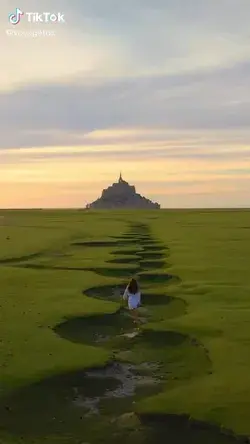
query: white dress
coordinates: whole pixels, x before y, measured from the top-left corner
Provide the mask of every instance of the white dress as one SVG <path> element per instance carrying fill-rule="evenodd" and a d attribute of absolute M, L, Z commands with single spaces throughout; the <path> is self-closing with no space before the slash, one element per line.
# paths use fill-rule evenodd
<path fill-rule="evenodd" d="M 141 295 L 140 291 L 134 294 L 129 292 L 128 288 L 127 287 L 124 293 L 123 298 L 124 300 L 128 300 L 128 306 L 130 310 L 131 310 L 135 309 L 139 307 L 141 302 Z"/>

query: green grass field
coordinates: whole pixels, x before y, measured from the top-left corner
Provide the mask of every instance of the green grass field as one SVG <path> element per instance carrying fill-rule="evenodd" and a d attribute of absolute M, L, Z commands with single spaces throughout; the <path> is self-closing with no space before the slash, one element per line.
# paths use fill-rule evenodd
<path fill-rule="evenodd" d="M 29 444 L 74 444 L 125 443 L 129 440 L 137 444 L 170 443 L 233 443 L 236 436 L 250 437 L 249 413 L 250 409 L 250 278 L 249 265 L 250 243 L 250 210 L 228 211 L 162 211 L 158 212 L 10 211 L 0 211 L 0 444 L 24 443 Z M 141 315 L 144 321 L 138 335 L 130 338 L 126 335 L 134 330 L 131 318 L 121 303 L 117 292 L 123 290 L 129 278 L 137 275 L 141 284 L 143 305 Z"/>

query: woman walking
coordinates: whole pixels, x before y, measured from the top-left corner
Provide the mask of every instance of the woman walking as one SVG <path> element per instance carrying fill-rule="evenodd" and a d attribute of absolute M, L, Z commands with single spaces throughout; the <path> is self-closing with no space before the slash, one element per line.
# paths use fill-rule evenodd
<path fill-rule="evenodd" d="M 139 319 L 138 318 L 138 309 L 141 304 L 141 294 L 138 283 L 136 279 L 132 278 L 125 290 L 123 297 L 124 300 L 127 300 L 129 311 L 130 309 L 135 323 L 138 323 Z"/>

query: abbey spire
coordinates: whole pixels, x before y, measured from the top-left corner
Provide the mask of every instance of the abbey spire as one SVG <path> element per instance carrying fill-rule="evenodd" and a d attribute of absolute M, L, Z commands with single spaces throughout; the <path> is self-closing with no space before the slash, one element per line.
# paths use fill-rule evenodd
<path fill-rule="evenodd" d="M 122 178 L 122 172 L 120 172 L 118 181 L 112 184 L 102 191 L 101 196 L 96 200 L 87 206 L 88 209 L 113 209 L 117 208 L 144 209 L 160 209 L 160 204 L 153 202 L 137 193 L 134 185 L 131 185 Z"/>

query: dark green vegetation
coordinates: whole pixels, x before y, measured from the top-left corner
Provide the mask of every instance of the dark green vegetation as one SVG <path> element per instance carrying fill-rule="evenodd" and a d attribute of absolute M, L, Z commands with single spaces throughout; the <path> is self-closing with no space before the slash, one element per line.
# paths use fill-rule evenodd
<path fill-rule="evenodd" d="M 1 331 L 0 354 L 0 444 L 19 444 L 62 443 L 66 444 L 131 442 L 141 444 L 166 443 L 234 443 L 236 438 L 224 434 L 228 430 L 240 436 L 250 436 L 249 414 L 250 406 L 250 299 L 249 255 L 250 251 L 250 211 L 161 212 L 156 214 L 152 212 L 64 212 L 60 211 L 14 212 L 1 212 L 0 241 L 0 267 L 1 288 L 0 297 Z M 119 295 L 131 274 L 138 277 L 143 290 L 142 325 L 138 334 L 134 335 L 134 327 L 128 312 L 120 303 Z"/>

